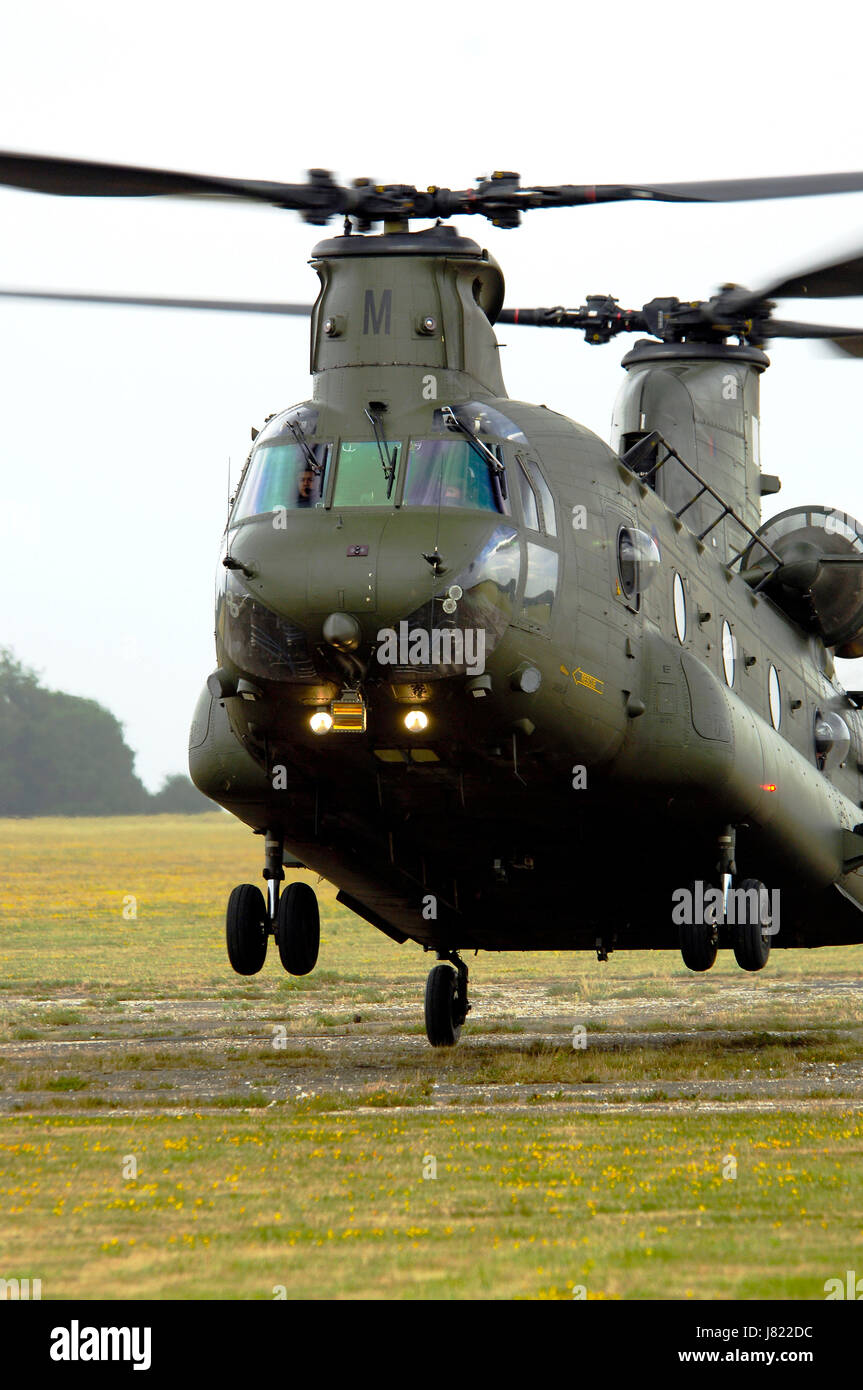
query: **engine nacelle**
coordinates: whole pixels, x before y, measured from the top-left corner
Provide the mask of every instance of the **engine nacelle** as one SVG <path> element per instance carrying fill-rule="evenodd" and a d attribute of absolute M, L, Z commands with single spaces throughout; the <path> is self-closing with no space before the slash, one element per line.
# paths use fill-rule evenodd
<path fill-rule="evenodd" d="M 781 568 L 775 570 L 764 586 L 774 601 L 801 627 L 818 635 L 841 659 L 863 656 L 863 528 L 851 516 L 822 506 L 793 508 L 773 518 L 760 528 L 758 534 L 782 560 Z M 750 544 L 742 565 L 754 577 L 773 568 L 773 563 L 758 542 Z M 836 557 L 849 563 L 819 563 L 822 556 Z"/>

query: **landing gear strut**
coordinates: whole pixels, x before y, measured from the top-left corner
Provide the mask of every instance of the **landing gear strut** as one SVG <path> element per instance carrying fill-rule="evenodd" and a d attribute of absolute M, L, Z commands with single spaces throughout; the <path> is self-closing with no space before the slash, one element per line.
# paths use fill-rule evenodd
<path fill-rule="evenodd" d="M 455 951 L 438 951 L 439 963 L 432 968 L 427 979 L 425 994 L 425 1023 L 428 1040 L 433 1047 L 454 1046 L 460 1036 L 461 1028 L 471 1007 L 468 998 L 468 968 Z"/>
<path fill-rule="evenodd" d="M 690 970 L 701 972 L 709 969 L 715 961 L 722 928 L 728 935 L 722 943 L 732 945 L 738 965 L 751 973 L 763 968 L 769 956 L 772 921 L 767 890 L 759 880 L 745 878 L 736 889 L 732 889 L 733 877 L 738 872 L 735 860 L 736 835 L 735 826 L 726 826 L 718 838 L 719 861 L 716 866 L 721 886 L 704 892 L 705 884 L 689 884 L 689 900 L 693 907 L 697 903 L 702 905 L 701 920 L 682 923 L 680 930 L 680 948 L 684 962 Z"/>
<path fill-rule="evenodd" d="M 734 859 L 736 844 L 736 831 L 734 826 L 729 825 L 724 827 L 718 838 L 719 860 L 716 867 L 720 877 L 722 900 L 722 907 L 704 905 L 700 921 L 683 922 L 680 929 L 680 948 L 684 964 L 693 972 L 705 972 L 715 964 L 719 939 L 719 925 L 725 921 L 725 910 L 733 873 L 737 871 Z M 689 884 L 689 900 L 693 907 L 696 901 L 704 902 L 703 885 L 701 895 L 697 895 L 695 882 Z"/>
<path fill-rule="evenodd" d="M 290 973 L 298 976 L 310 973 L 317 962 L 320 936 L 319 910 L 315 892 L 307 883 L 295 882 L 283 894 L 279 891 L 285 876 L 282 863 L 284 843 L 281 835 L 268 831 L 265 840 L 265 864 L 263 875 L 267 885 L 267 901 L 258 887 L 246 883 L 235 888 L 229 898 L 226 921 L 226 934 L 228 954 L 231 965 L 240 974 L 251 975 L 261 970 L 266 957 L 268 935 L 275 936 L 282 965 Z"/>

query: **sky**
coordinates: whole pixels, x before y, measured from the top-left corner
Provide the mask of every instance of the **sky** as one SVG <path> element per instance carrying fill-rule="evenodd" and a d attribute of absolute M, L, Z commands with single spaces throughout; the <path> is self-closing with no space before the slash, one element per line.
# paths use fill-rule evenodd
<path fill-rule="evenodd" d="M 266 0 L 103 3 L 99 0 L 7 2 L 0 10 L 0 148 L 245 177 L 301 181 L 308 167 L 329 167 L 338 177 L 462 187 L 497 168 L 519 170 L 525 183 L 666 181 L 863 169 L 859 58 L 863 19 L 854 3 L 823 3 L 816 8 L 759 0 L 745 6 L 676 2 L 500 5 L 360 3 L 297 6 Z M 0 552 L 4 573 L 0 639 L 49 686 L 100 700 L 120 718 L 148 787 L 185 768 L 190 714 L 214 660 L 212 594 L 231 471 L 236 480 L 249 446 L 250 426 L 311 394 L 304 320 L 0 301 Z M 863 246 L 863 194 L 723 206 L 627 204 L 532 213 L 515 232 L 465 217 L 458 226 L 492 251 L 504 268 L 509 306 L 580 304 L 588 293 L 610 293 L 631 308 L 661 294 L 704 299 L 726 280 L 758 287 L 790 271 Z M 313 301 L 318 283 L 307 259 L 324 232 L 286 211 L 206 201 L 58 198 L 0 190 L 0 286 Z M 863 440 L 858 424 L 863 362 L 834 360 L 813 343 L 775 343 L 762 389 L 762 465 L 784 481 L 780 497 L 765 499 L 765 515 L 810 501 L 863 517 Z M 592 349 L 578 335 L 508 327 L 498 332 L 509 395 L 555 407 L 607 438 L 626 340 Z M 863 300 L 782 305 L 785 316 L 863 324 Z M 843 663 L 846 685 L 863 686 L 854 663 Z"/>

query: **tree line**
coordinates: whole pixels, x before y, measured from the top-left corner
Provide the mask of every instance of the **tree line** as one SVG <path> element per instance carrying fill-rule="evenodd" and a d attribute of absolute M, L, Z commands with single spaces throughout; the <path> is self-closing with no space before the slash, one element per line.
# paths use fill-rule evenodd
<path fill-rule="evenodd" d="M 183 773 L 167 777 L 160 791 L 151 795 L 134 771 L 134 753 L 125 742 L 122 726 L 115 716 L 96 701 L 44 688 L 35 672 L 24 667 L 8 648 L 0 648 L 0 816 L 26 817 L 48 815 L 108 815 L 205 812 L 216 806 L 200 793 Z"/>

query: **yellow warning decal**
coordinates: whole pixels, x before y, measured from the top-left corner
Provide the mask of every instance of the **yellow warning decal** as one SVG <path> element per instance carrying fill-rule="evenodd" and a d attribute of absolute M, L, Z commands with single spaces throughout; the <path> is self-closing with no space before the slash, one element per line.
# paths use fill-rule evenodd
<path fill-rule="evenodd" d="M 578 685 L 582 685 L 598 694 L 602 694 L 604 687 L 604 681 L 583 671 L 579 666 L 571 673 L 573 682 Z"/>

